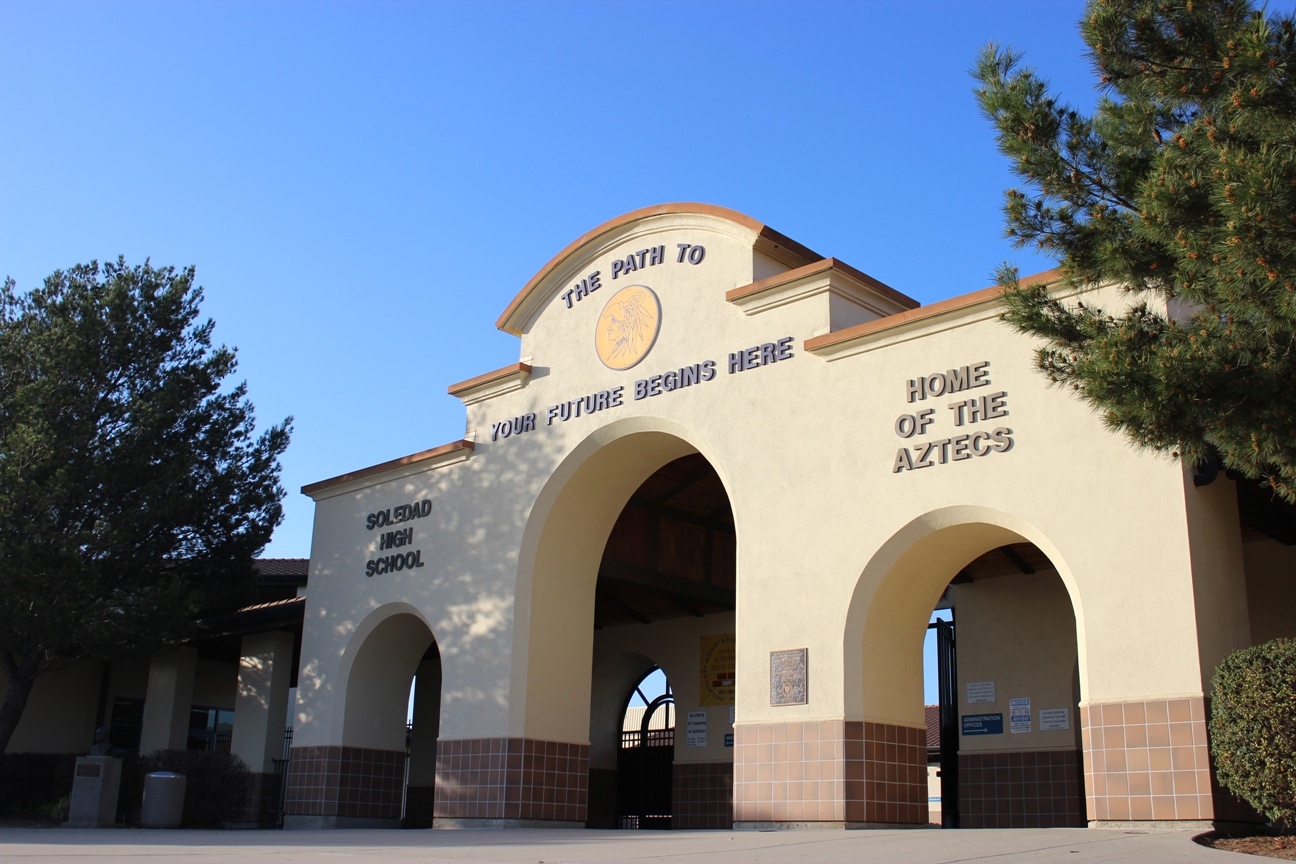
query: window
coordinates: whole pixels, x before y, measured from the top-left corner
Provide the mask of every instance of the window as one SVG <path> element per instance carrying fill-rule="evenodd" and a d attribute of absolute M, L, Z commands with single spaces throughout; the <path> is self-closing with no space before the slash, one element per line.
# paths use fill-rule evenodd
<path fill-rule="evenodd" d="M 187 746 L 188 750 L 229 752 L 230 748 L 234 715 L 234 711 L 202 706 L 192 706 L 190 715 Z"/>
<path fill-rule="evenodd" d="M 110 725 L 110 742 L 113 753 L 138 753 L 141 735 L 144 706 L 144 700 L 138 699 L 116 698 L 113 702 Z"/>

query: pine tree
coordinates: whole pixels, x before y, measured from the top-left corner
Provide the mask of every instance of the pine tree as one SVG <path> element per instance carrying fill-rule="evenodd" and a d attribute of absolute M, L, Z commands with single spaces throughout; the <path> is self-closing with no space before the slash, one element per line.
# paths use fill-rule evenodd
<path fill-rule="evenodd" d="M 212 321 L 197 322 L 202 294 L 191 269 L 129 267 L 120 261 L 101 267 L 96 262 L 53 273 L 38 289 L 21 295 L 10 280 L 0 288 L 0 661 L 8 681 L 0 708 L 0 754 L 17 726 L 37 677 L 76 658 L 130 656 L 180 641 L 192 634 L 197 616 L 230 609 L 253 580 L 253 561 L 282 517 L 279 457 L 288 445 L 291 418 L 255 436 L 255 419 L 243 385 L 223 386 L 236 367 L 235 351 L 211 345 Z"/>
<path fill-rule="evenodd" d="M 1006 233 L 1016 244 L 1056 256 L 1066 286 L 1118 285 L 1133 296 L 1117 310 L 1059 300 L 1044 286 L 1024 287 L 1007 264 L 997 274 L 1006 288 L 1007 320 L 1019 330 L 1045 339 L 1036 363 L 1052 382 L 1072 388 L 1137 444 L 1184 458 L 1198 467 L 1218 464 L 1269 486 L 1289 502 L 1296 499 L 1296 421 L 1291 406 L 1296 384 L 1296 32 L 1292 16 L 1267 16 L 1246 0 L 1091 0 L 1079 27 L 1103 96 L 1089 117 L 1066 105 L 1013 50 L 988 45 L 975 67 L 980 105 L 997 130 L 998 145 L 1027 189 L 1006 192 Z"/>

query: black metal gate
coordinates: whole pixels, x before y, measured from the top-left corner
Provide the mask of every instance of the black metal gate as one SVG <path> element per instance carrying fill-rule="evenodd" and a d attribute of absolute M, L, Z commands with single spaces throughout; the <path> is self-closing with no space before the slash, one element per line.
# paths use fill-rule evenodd
<path fill-rule="evenodd" d="M 632 829 L 671 829 L 674 743 L 674 728 L 649 729 L 650 721 L 657 710 L 673 712 L 674 698 L 668 693 L 653 700 L 646 710 L 639 731 L 622 731 L 617 764 L 618 797 L 617 802 L 618 827 Z"/>
<path fill-rule="evenodd" d="M 960 730 L 957 709 L 957 677 L 955 635 L 953 621 L 938 620 L 931 625 L 936 630 L 937 640 L 941 767 L 940 771 L 942 828 L 960 828 L 958 746 Z"/>
<path fill-rule="evenodd" d="M 287 778 L 290 763 L 291 749 L 293 738 L 293 727 L 289 726 L 285 728 L 283 743 L 282 758 L 273 759 L 273 784 L 271 789 L 267 790 L 268 799 L 271 803 L 269 814 L 276 828 L 282 828 L 284 819 Z"/>

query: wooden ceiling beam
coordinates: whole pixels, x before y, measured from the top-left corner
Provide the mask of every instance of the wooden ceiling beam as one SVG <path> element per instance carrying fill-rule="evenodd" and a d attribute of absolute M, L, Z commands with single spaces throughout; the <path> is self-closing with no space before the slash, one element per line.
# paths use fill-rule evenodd
<path fill-rule="evenodd" d="M 736 537 L 736 531 L 734 526 L 703 516 L 680 509 L 639 498 L 631 498 L 626 505 L 665 518 L 693 525 L 708 530 Z"/>
<path fill-rule="evenodd" d="M 648 571 L 619 562 L 606 561 L 600 566 L 599 579 L 611 587 L 623 585 L 649 591 L 666 596 L 676 602 L 699 603 L 731 610 L 735 608 L 735 592 L 698 582 Z"/>
<path fill-rule="evenodd" d="M 692 616 L 700 618 L 705 615 L 689 603 L 677 596 L 670 596 L 671 601 L 675 603 L 678 607 Z"/>
<path fill-rule="evenodd" d="M 1037 571 L 1019 555 L 1011 546 L 1006 545 L 999 548 L 999 551 L 1024 574 L 1029 575 L 1033 574 Z"/>
<path fill-rule="evenodd" d="M 684 491 L 702 479 L 710 475 L 715 473 L 709 464 L 706 465 L 689 476 L 684 480 L 677 484 L 664 494 L 660 495 L 653 499 L 653 503 L 662 504 Z"/>
<path fill-rule="evenodd" d="M 651 620 L 628 604 L 605 589 L 596 586 L 596 597 L 601 597 L 633 618 L 643 624 L 650 624 Z"/>

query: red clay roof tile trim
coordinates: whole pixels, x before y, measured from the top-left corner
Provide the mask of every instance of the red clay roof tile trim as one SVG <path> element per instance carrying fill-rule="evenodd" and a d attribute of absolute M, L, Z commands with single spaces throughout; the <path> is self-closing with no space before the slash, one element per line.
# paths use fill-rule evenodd
<path fill-rule="evenodd" d="M 901 305 L 913 308 L 920 306 L 919 302 L 874 278 L 835 258 L 825 258 L 798 268 L 731 290 L 726 293 L 726 300 L 730 302 L 771 289 L 795 280 L 814 275 L 822 271 L 837 270 L 859 281 L 863 282 Z"/>
<path fill-rule="evenodd" d="M 262 603 L 240 608 L 235 613 L 247 612 L 259 610 L 286 606 L 294 604 L 304 604 L 306 598 L 303 596 L 295 597 Z"/>
<path fill-rule="evenodd" d="M 883 318 L 870 321 L 845 329 L 811 338 L 805 341 L 804 350 L 811 352 L 902 325 L 982 303 L 994 299 L 1003 293 L 1005 289 L 1001 284 Z M 1019 281 L 1023 287 L 1056 281 L 1061 276 L 1060 271 L 1055 269 L 1023 278 Z"/>
<path fill-rule="evenodd" d="M 473 441 L 459 440 L 441 446 L 324 480 L 302 487 L 301 492 L 306 495 L 350 481 L 382 473 L 397 468 L 432 459 L 461 450 L 474 450 Z"/>
<path fill-rule="evenodd" d="M 707 215 L 728 220 L 754 231 L 757 235 L 807 261 L 818 261 L 823 257 L 812 250 L 742 213 L 721 206 L 699 203 L 682 202 L 662 204 L 639 209 L 612 219 L 587 232 L 562 250 L 532 277 L 508 305 L 497 321 L 496 328 L 520 336 L 520 330 L 510 328 L 506 323 L 539 283 L 562 261 L 582 246 L 601 235 L 622 226 L 654 216 L 674 214 L 692 214 Z"/>
<path fill-rule="evenodd" d="M 520 373 L 530 373 L 532 368 L 529 364 L 519 362 L 449 386 L 447 390 L 448 394 L 455 395 L 485 384 Z"/>

